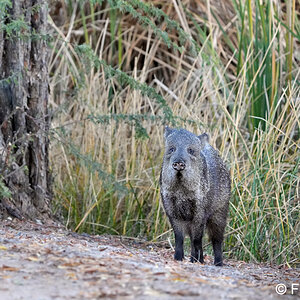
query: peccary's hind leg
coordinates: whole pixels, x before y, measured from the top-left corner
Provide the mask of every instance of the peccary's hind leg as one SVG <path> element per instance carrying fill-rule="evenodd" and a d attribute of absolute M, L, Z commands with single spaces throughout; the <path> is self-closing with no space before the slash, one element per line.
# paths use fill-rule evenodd
<path fill-rule="evenodd" d="M 182 261 L 184 257 L 183 242 L 184 244 L 184 232 L 180 226 L 178 226 L 173 222 L 171 222 L 172 227 L 173 227 L 175 238 L 175 250 L 174 259 L 180 261 Z"/>
<path fill-rule="evenodd" d="M 221 239 L 221 240 L 214 237 L 212 238 L 212 242 L 214 253 L 214 264 L 217 266 L 223 266 L 222 251 L 222 245 L 223 239 Z"/>
<path fill-rule="evenodd" d="M 204 229 L 204 225 L 201 225 L 201 226 L 192 232 L 190 233 L 191 243 L 191 256 L 190 260 L 192 263 L 197 262 L 204 263 L 203 250 L 202 245 L 202 241 Z"/>
<path fill-rule="evenodd" d="M 214 222 L 214 220 L 209 220 L 207 224 L 208 232 L 210 238 L 212 243 L 214 254 L 214 264 L 217 266 L 223 266 L 222 251 L 222 246 L 223 242 L 224 232 L 226 221 L 225 219 L 224 222 Z"/>

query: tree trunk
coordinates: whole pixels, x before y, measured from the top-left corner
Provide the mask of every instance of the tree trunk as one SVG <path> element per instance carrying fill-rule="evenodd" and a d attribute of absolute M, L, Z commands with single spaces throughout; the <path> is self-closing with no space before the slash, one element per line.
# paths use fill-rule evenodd
<path fill-rule="evenodd" d="M 50 214 L 49 204 L 51 197 L 50 181 L 48 161 L 48 151 L 49 141 L 48 137 L 49 121 L 47 109 L 48 103 L 48 49 L 45 37 L 47 28 L 47 1 L 35 0 L 11 0 L 11 6 L 4 4 L 4 9 L 0 7 L 0 60 L 0 219 L 9 214 L 20 218 L 39 219 L 48 218 Z"/>

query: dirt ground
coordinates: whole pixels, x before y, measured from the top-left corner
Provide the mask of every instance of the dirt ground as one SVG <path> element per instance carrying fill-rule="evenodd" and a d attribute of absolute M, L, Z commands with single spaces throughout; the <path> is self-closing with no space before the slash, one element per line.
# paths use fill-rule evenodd
<path fill-rule="evenodd" d="M 63 299 L 152 299 L 294 299 L 300 298 L 300 270 L 272 267 L 261 264 L 251 264 L 240 261 L 226 260 L 223 268 L 213 266 L 211 257 L 206 257 L 206 264 L 191 264 L 187 258 L 182 262 L 173 261 L 173 251 L 133 239 L 110 236 L 92 236 L 85 234 L 81 235 L 67 231 L 60 227 L 40 225 L 32 223 L 19 221 L 4 221 L 0 226 L 0 299 L 28 299 L 32 300 Z M 284 284 L 288 290 L 282 296 L 276 293 L 277 284 Z M 284 285 L 278 289 L 284 292 Z"/>

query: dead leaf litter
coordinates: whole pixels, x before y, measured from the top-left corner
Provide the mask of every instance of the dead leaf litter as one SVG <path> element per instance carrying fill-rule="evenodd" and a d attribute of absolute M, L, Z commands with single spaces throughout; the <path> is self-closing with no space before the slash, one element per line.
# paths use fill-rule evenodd
<path fill-rule="evenodd" d="M 293 269 L 273 267 L 262 264 L 254 264 L 231 260 L 225 260 L 225 266 L 221 268 L 212 265 L 212 259 L 207 256 L 205 264 L 191 264 L 187 258 L 182 262 L 173 261 L 173 251 L 152 245 L 132 242 L 132 240 L 115 236 L 94 236 L 74 233 L 57 226 L 48 226 L 19 221 L 5 221 L 0 226 L 0 299 L 28 299 L 32 300 L 65 299 L 154 299 L 281 299 L 293 299 L 300 298 L 300 277 L 299 269 Z M 284 296 L 276 293 L 277 284 L 284 284 L 287 288 Z"/>

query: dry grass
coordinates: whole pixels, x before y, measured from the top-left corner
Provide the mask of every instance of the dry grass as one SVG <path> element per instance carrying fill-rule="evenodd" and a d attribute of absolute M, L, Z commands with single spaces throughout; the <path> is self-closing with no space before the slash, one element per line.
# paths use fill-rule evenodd
<path fill-rule="evenodd" d="M 119 114 L 124 115 L 163 116 L 159 103 L 148 96 L 119 82 L 116 78 L 105 74 L 103 66 L 88 68 L 75 46 L 87 41 L 96 57 L 115 67 L 120 66 L 122 70 L 139 82 L 148 84 L 163 96 L 175 116 L 194 121 L 193 123 L 181 121 L 179 125 L 197 133 L 208 132 L 213 146 L 217 147 L 230 168 L 232 179 L 232 197 L 225 249 L 227 256 L 247 260 L 294 264 L 298 263 L 300 194 L 299 187 L 299 119 L 300 111 L 299 68 L 295 67 L 299 58 L 299 43 L 294 42 L 290 85 L 277 86 L 285 75 L 276 71 L 277 63 L 282 69 L 285 58 L 276 56 L 274 76 L 282 76 L 276 81 L 277 100 L 269 107 L 265 117 L 251 117 L 249 110 L 251 103 L 251 87 L 256 85 L 266 65 L 266 60 L 261 59 L 251 77 L 253 43 L 245 49 L 239 75 L 237 54 L 239 50 L 238 16 L 231 1 L 221 1 L 223 8 L 210 1 L 153 1 L 156 5 L 160 5 L 167 15 L 177 20 L 187 34 L 191 34 L 202 48 L 196 58 L 186 51 L 182 53 L 168 48 L 150 29 L 136 24 L 133 18 L 116 10 L 111 12 L 108 6 L 86 6 L 79 9 L 79 4 L 65 11 L 65 24 L 59 27 L 52 23 L 52 27 L 58 39 L 54 42 L 50 65 L 52 98 L 52 105 L 56 113 L 52 122 L 53 132 L 51 157 L 55 184 L 56 209 L 61 210 L 66 218 L 67 226 L 80 231 L 105 232 L 146 237 L 154 240 L 167 239 L 171 233 L 160 203 L 158 181 L 163 152 L 163 120 L 145 118 L 139 123 L 147 131 L 149 139 L 137 138 L 137 127 L 127 122 L 113 120 L 104 124 L 90 121 L 89 116 Z M 282 36 L 287 31 L 279 24 L 270 43 L 270 47 L 277 47 L 278 31 Z M 264 119 L 265 127 L 251 128 L 249 119 Z M 175 30 L 170 30 L 171 39 L 179 41 Z M 263 95 L 268 98 L 268 89 L 262 88 Z M 165 23 L 156 24 L 165 30 Z M 217 17 L 220 27 L 211 12 Z M 122 185 L 127 188 L 127 192 L 122 189 Z"/>

